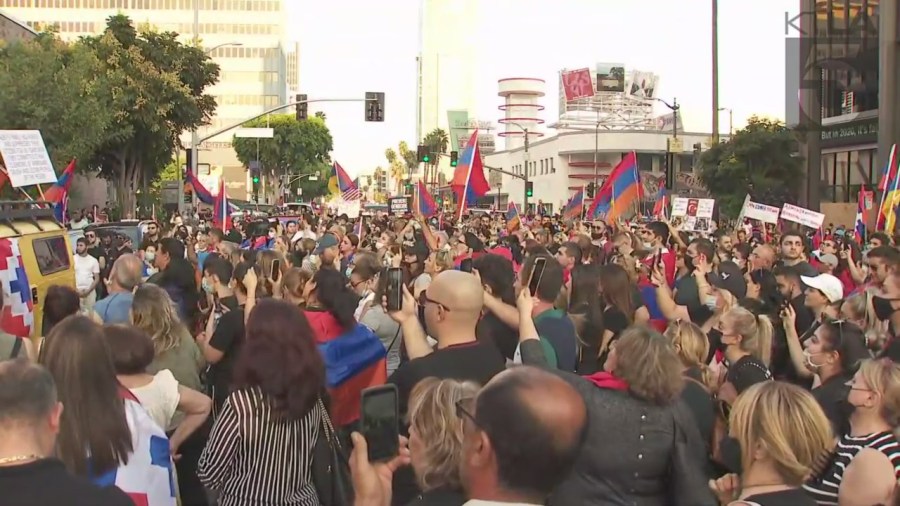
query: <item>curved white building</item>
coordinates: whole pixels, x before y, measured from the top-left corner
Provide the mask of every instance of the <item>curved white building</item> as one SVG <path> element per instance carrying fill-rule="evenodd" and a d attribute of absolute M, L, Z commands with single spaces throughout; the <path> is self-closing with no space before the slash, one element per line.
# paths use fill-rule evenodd
<path fill-rule="evenodd" d="M 497 121 L 505 127 L 498 135 L 505 138 L 505 149 L 513 149 L 524 145 L 525 136 L 529 139 L 543 137 L 544 133 L 540 131 L 540 125 L 544 125 L 544 120 L 540 118 L 539 113 L 544 110 L 544 106 L 540 104 L 540 99 L 545 96 L 545 81 L 539 78 L 517 77 L 511 77 L 498 80 L 498 95 L 506 100 L 498 108 L 506 114 Z"/>

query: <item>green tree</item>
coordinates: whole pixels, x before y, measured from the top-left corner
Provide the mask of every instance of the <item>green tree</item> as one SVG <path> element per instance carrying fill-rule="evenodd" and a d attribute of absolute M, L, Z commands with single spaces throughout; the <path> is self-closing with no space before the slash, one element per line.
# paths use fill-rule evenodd
<path fill-rule="evenodd" d="M 303 121 L 297 121 L 293 114 L 279 114 L 247 122 L 243 126 L 249 128 L 260 128 L 267 127 L 273 129 L 273 139 L 233 138 L 233 146 L 238 158 L 245 166 L 249 166 L 250 162 L 256 160 L 260 162 L 262 174 L 266 175 L 270 181 L 274 181 L 273 188 L 278 196 L 283 192 L 283 180 L 295 180 L 290 186 L 292 195 L 296 195 L 296 188 L 301 188 L 303 200 L 308 200 L 327 193 L 331 162 L 330 155 L 333 145 L 332 137 L 324 121 L 315 116 Z M 309 177 L 297 178 L 298 176 L 313 173 L 319 177 L 316 181 L 311 181 Z"/>
<path fill-rule="evenodd" d="M 803 160 L 797 156 L 797 143 L 793 132 L 779 121 L 752 116 L 744 129 L 738 131 L 727 141 L 716 144 L 700 156 L 700 179 L 717 201 L 720 211 L 729 217 L 737 217 L 748 192 L 753 201 L 781 207 L 784 202 L 796 203 L 798 192 L 803 176 L 802 168 Z"/>
<path fill-rule="evenodd" d="M 148 187 L 171 159 L 180 134 L 198 127 L 208 122 L 216 107 L 215 99 L 204 91 L 218 80 L 219 68 L 200 47 L 187 46 L 179 42 L 175 32 L 137 31 L 128 17 L 120 14 L 109 18 L 104 32 L 100 35 L 82 38 L 78 44 L 88 48 L 98 57 L 102 65 L 100 76 L 109 85 L 104 99 L 115 115 L 105 141 L 90 160 L 90 165 L 99 169 L 101 176 L 109 180 L 116 189 L 123 210 L 134 210 L 136 189 Z"/>
<path fill-rule="evenodd" d="M 436 128 L 425 135 L 424 143 L 432 157 L 430 163 L 426 164 L 424 178 L 426 184 L 437 181 L 438 168 L 440 161 L 441 155 L 447 154 L 449 143 L 449 135 L 442 129 Z"/>
<path fill-rule="evenodd" d="M 322 111 L 317 111 L 316 113 L 315 111 L 314 117 L 321 119 L 323 122 L 327 120 L 327 118 L 326 113 L 325 113 Z"/>
<path fill-rule="evenodd" d="M 85 46 L 64 43 L 51 33 L 44 33 L 32 41 L 16 42 L 0 49 L 0 129 L 40 130 L 51 159 L 59 174 L 73 157 L 81 160 L 77 170 L 81 173 L 87 166 L 86 162 L 106 139 L 115 113 L 106 100 L 111 91 L 110 83 L 103 78 L 100 60 Z"/>

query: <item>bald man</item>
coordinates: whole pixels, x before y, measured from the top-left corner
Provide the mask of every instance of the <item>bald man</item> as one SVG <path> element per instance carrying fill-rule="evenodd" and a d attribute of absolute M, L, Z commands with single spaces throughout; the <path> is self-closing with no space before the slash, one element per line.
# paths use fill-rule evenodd
<path fill-rule="evenodd" d="M 523 366 L 510 369 L 498 375 L 480 391 L 473 406 L 461 406 L 465 418 L 463 452 L 460 468 L 462 484 L 468 499 L 489 501 L 493 503 L 544 504 L 551 493 L 570 473 L 586 437 L 588 415 L 583 397 L 568 383 L 557 375 L 533 367 Z"/>
<path fill-rule="evenodd" d="M 401 334 L 411 359 L 399 367 L 387 380 L 398 387 L 401 414 L 405 416 L 410 393 L 417 383 L 425 378 L 468 380 L 483 385 L 505 369 L 505 360 L 494 343 L 475 340 L 475 329 L 483 307 L 484 293 L 478 278 L 470 273 L 453 270 L 439 273 L 420 297 L 424 311 L 424 319 L 428 334 L 437 340 L 437 346 L 433 350 L 427 345 L 426 334 L 419 321 L 416 302 L 411 293 L 405 289 L 403 309 L 390 314 L 401 326 Z M 394 485 L 395 504 L 406 504 L 419 494 L 414 477 L 408 469 L 398 473 Z"/>
<path fill-rule="evenodd" d="M 750 270 L 758 270 L 760 269 L 771 270 L 775 263 L 776 259 L 776 254 L 774 249 L 768 245 L 758 245 L 751 253 L 749 260 Z"/>
<path fill-rule="evenodd" d="M 133 299 L 133 291 L 140 284 L 142 277 L 143 262 L 136 256 L 132 254 L 123 254 L 117 258 L 110 272 L 108 286 L 109 295 L 95 304 L 92 316 L 95 321 L 104 324 L 121 324 L 129 322 L 129 315 Z"/>

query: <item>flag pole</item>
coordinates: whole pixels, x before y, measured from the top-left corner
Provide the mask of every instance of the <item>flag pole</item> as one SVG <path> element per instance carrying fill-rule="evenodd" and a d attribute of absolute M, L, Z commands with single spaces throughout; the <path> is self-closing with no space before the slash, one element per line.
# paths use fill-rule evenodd
<path fill-rule="evenodd" d="M 890 151 L 887 170 L 884 176 L 888 178 L 885 182 L 876 216 L 876 229 L 877 231 L 879 219 L 883 210 L 885 201 L 888 191 L 888 185 L 891 181 L 891 177 L 893 170 L 894 161 L 896 153 L 896 144 L 893 144 Z M 885 223 L 882 224 L 886 226 L 888 216 L 885 213 Z M 897 172 L 900 172 L 899 168 Z"/>

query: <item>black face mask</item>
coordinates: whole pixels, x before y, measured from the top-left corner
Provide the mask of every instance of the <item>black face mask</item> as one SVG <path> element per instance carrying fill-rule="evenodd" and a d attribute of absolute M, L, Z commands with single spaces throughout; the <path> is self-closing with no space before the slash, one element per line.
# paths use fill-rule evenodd
<path fill-rule="evenodd" d="M 591 235 L 592 240 L 599 240 L 603 238 L 603 233 L 601 232 L 592 232 Z"/>
<path fill-rule="evenodd" d="M 684 258 L 684 262 L 685 266 L 688 270 L 693 271 L 695 267 L 693 262 L 693 258 L 689 255 L 685 255 Z"/>
<path fill-rule="evenodd" d="M 872 301 L 873 308 L 877 319 L 883 321 L 890 319 L 892 315 L 896 312 L 892 304 L 892 300 L 877 296 L 873 296 Z"/>

